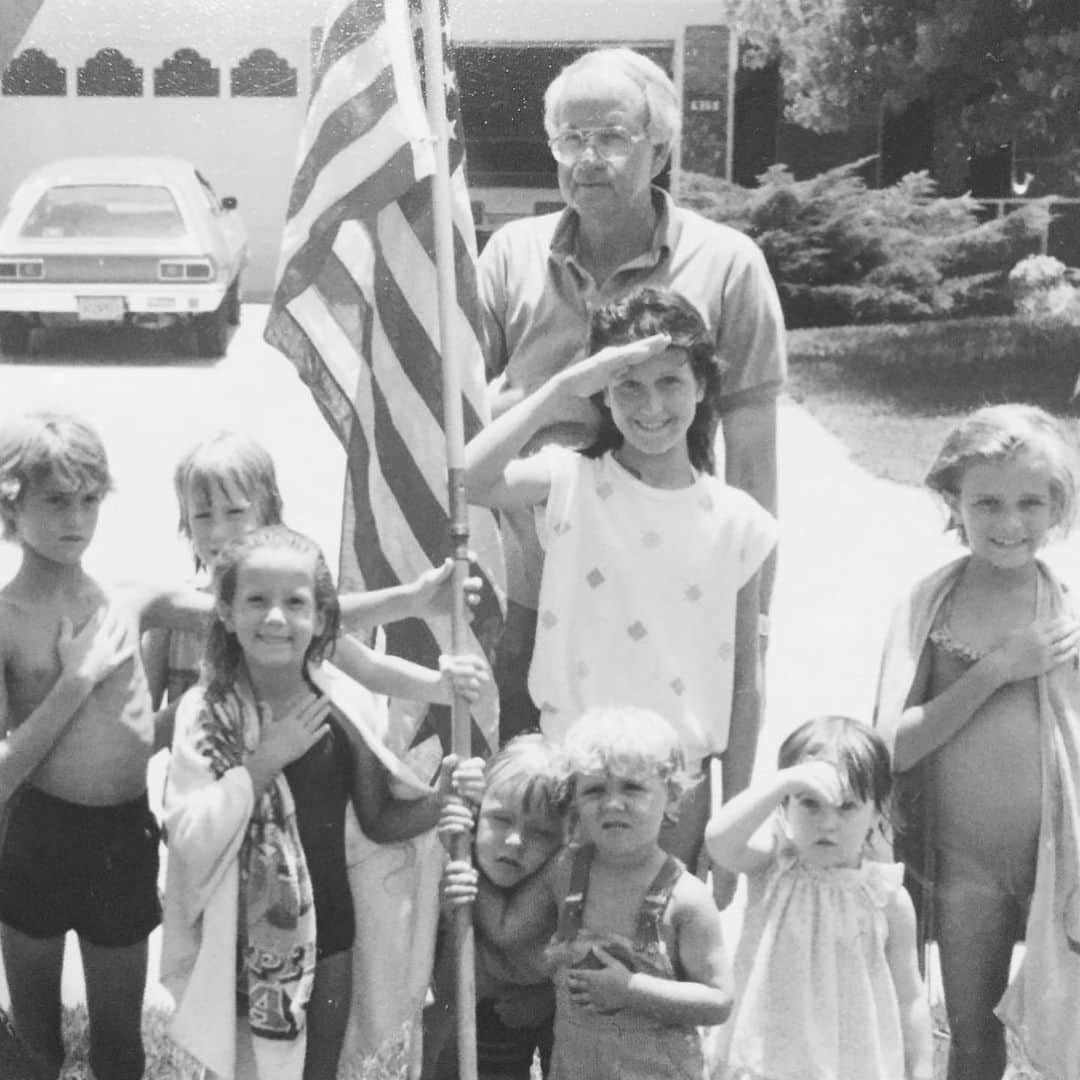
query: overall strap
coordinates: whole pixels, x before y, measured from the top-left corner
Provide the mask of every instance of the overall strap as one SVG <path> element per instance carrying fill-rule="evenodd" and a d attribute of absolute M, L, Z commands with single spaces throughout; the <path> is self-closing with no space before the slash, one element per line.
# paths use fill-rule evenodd
<path fill-rule="evenodd" d="M 672 891 L 684 868 L 681 862 L 673 856 L 667 855 L 665 861 L 650 885 L 640 907 L 635 935 L 635 949 L 651 953 L 659 952 L 662 942 L 660 927 L 661 920 L 669 902 Z"/>
<path fill-rule="evenodd" d="M 574 854 L 571 866 L 569 891 L 560 908 L 558 925 L 555 936 L 557 941 L 572 941 L 576 939 L 583 926 L 584 911 L 590 871 L 593 855 L 592 845 L 579 848 Z"/>

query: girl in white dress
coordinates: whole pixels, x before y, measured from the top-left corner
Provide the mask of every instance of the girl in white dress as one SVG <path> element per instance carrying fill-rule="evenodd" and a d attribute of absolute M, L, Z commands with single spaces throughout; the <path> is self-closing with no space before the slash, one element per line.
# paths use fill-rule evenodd
<path fill-rule="evenodd" d="M 748 875 L 747 911 L 735 961 L 736 994 L 728 1063 L 730 1080 L 931 1080 L 933 1067 L 929 1009 L 917 961 L 914 906 L 903 885 L 903 866 L 874 861 L 869 852 L 886 819 L 892 783 L 889 755 L 881 737 L 869 726 L 845 717 L 823 717 L 807 721 L 786 738 L 779 752 L 779 771 L 728 801 L 710 822 L 706 836 L 711 859 L 730 870 Z"/>

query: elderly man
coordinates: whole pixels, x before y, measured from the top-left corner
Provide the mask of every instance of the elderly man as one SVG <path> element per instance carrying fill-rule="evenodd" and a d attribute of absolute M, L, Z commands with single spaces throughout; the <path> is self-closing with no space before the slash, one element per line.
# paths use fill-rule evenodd
<path fill-rule="evenodd" d="M 722 454 L 727 482 L 747 491 L 773 513 L 776 506 L 776 398 L 786 372 L 783 319 L 776 291 L 760 249 L 746 235 L 680 208 L 652 182 L 663 169 L 680 129 L 680 106 L 674 86 L 658 65 L 626 48 L 591 51 L 561 71 L 545 94 L 545 124 L 567 208 L 563 212 L 512 222 L 494 234 L 480 258 L 480 277 L 492 411 L 496 416 L 584 353 L 590 311 L 642 283 L 668 286 L 696 305 L 713 333 L 727 370 L 722 389 Z M 531 517 L 506 515 L 503 531 L 507 552 L 510 606 L 495 670 L 502 700 L 502 738 L 538 724 L 538 714 L 526 691 L 526 680 L 536 623 L 536 607 L 542 557 Z M 580 416 L 540 434 L 538 443 L 578 444 L 597 422 L 592 404 L 582 401 Z M 762 575 L 762 611 L 767 611 L 773 572 L 771 561 Z M 749 771 L 744 775 L 723 775 L 727 796 L 748 783 Z"/>

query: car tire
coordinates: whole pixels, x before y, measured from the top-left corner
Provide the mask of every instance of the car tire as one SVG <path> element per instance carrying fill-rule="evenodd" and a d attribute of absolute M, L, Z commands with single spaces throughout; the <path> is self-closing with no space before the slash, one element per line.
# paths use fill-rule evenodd
<path fill-rule="evenodd" d="M 15 314 L 0 318 L 0 351 L 9 356 L 22 356 L 29 352 L 31 332 L 31 325 L 25 317 Z"/>
<path fill-rule="evenodd" d="M 215 311 L 194 316 L 195 337 L 197 354 L 202 357 L 219 358 L 225 354 L 228 343 L 228 298 L 226 297 Z"/>
<path fill-rule="evenodd" d="M 228 324 L 232 326 L 239 326 L 241 318 L 240 279 L 239 275 L 233 282 L 226 294 L 224 300 Z"/>

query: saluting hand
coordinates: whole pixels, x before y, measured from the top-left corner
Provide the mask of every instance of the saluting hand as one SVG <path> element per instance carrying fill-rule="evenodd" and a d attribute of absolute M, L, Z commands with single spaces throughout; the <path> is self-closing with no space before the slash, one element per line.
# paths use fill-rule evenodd
<path fill-rule="evenodd" d="M 567 396 L 587 398 L 605 389 L 612 380 L 620 377 L 636 365 L 664 352 L 672 344 L 668 334 L 657 334 L 624 344 L 608 346 L 572 365 L 556 376 Z"/>

